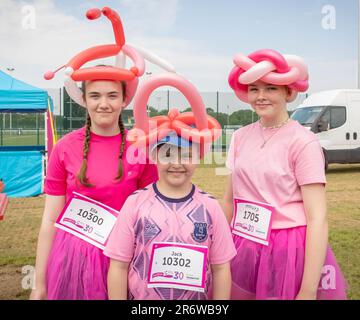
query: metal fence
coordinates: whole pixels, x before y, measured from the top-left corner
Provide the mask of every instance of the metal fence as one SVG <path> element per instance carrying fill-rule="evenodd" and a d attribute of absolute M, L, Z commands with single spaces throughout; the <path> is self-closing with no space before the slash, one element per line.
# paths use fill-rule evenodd
<path fill-rule="evenodd" d="M 45 113 L 33 113 L 29 114 L 23 113 L 0 113 L 0 146 L 45 146 Z"/>
<path fill-rule="evenodd" d="M 222 144 L 226 136 L 225 131 L 229 132 L 240 127 L 254 122 L 258 120 L 256 113 L 252 111 L 249 105 L 244 104 L 235 96 L 233 92 L 200 92 L 201 96 L 204 102 L 208 114 L 216 118 L 224 130 Z M 0 146 L 23 145 L 44 145 L 45 141 L 44 136 L 44 127 L 45 123 L 44 114 L 40 113 L 32 114 L 20 114 L 14 113 L 10 114 L 2 113 L 0 116 Z M 52 95 L 54 101 L 55 107 L 54 117 L 57 136 L 61 137 L 70 132 L 84 126 L 86 115 L 86 110 L 74 102 L 68 95 L 65 89 L 59 90 L 57 88 L 55 95 Z M 149 99 L 147 112 L 150 117 L 154 116 L 167 114 L 170 109 L 176 108 L 180 111 L 191 110 L 191 107 L 185 98 L 180 92 L 168 90 L 155 90 Z M 133 109 L 133 101 L 122 113 L 122 117 L 126 128 L 128 129 L 132 128 L 134 124 Z M 300 93 L 297 100 L 288 106 L 288 110 L 292 110 L 307 97 Z"/>
<path fill-rule="evenodd" d="M 200 92 L 201 96 L 208 113 L 217 119 L 223 128 L 226 126 L 243 126 L 258 120 L 256 113 L 252 111 L 251 107 L 238 99 L 233 92 Z M 154 116 L 167 114 L 170 109 L 176 108 L 180 111 L 191 110 L 191 107 L 186 99 L 180 92 L 168 90 L 156 90 L 151 95 L 148 102 L 148 116 Z M 57 127 L 60 132 L 76 129 L 84 125 L 86 113 L 85 109 L 70 99 L 65 90 L 62 91 L 62 106 L 59 110 L 60 119 L 57 124 Z M 133 113 L 134 101 L 123 111 L 122 116 L 126 127 L 131 128 L 134 123 Z M 306 94 L 299 94 L 297 99 L 287 106 L 290 113 L 306 98 Z"/>

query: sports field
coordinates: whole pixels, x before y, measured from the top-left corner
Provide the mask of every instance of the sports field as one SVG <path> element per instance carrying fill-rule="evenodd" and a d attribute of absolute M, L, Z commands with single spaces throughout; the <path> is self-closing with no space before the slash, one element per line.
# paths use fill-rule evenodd
<path fill-rule="evenodd" d="M 0 145 L 7 146 L 29 146 L 44 145 L 44 132 L 39 131 L 39 135 L 34 129 L 32 134 L 21 132 L 21 135 L 14 131 L 11 135 L 8 133 L 2 135 L 2 137 L 0 134 Z M 31 130 L 26 130 L 29 131 Z"/>
<path fill-rule="evenodd" d="M 331 165 L 327 175 L 328 182 L 327 189 L 328 212 L 330 231 L 330 236 L 329 240 L 341 267 L 349 284 L 349 299 L 360 299 L 360 182 L 360 165 Z M 11 199 L 6 213 L 5 220 L 0 222 L 0 299 L 27 299 L 30 291 L 22 289 L 22 284 L 27 285 L 26 275 L 22 273 L 22 268 L 27 265 L 33 266 L 35 262 L 35 254 L 37 238 L 44 204 L 44 196 L 32 198 L 21 198 Z M 199 187 L 221 199 L 224 188 L 226 176 L 216 175 L 214 166 L 202 166 L 197 169 L 194 181 Z M 25 273 L 30 269 L 24 269 Z"/>

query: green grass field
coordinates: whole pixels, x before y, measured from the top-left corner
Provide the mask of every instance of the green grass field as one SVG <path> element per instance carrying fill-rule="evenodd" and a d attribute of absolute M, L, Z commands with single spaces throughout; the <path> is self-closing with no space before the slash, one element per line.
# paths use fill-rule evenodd
<path fill-rule="evenodd" d="M 39 138 L 36 133 L 32 134 L 26 134 L 18 135 L 14 133 L 12 134 L 14 135 L 8 135 L 10 134 L 3 135 L 2 140 L 0 135 L 0 145 L 7 146 L 27 146 L 44 145 L 44 135 L 43 131 L 42 134 L 40 131 Z"/>
<path fill-rule="evenodd" d="M 360 299 L 360 251 L 359 247 L 360 239 L 360 165 L 331 165 L 327 175 L 328 182 L 327 189 L 328 214 L 330 231 L 329 242 L 349 284 L 349 299 Z M 36 245 L 44 203 L 44 196 L 32 198 L 19 198 L 11 199 L 5 216 L 5 220 L 0 222 L 0 299 L 27 299 L 30 291 L 22 289 L 21 284 L 25 276 L 22 272 L 22 267 L 26 265 L 34 265 Z M 199 187 L 220 199 L 222 196 L 227 176 L 215 175 L 215 167 L 202 165 L 197 169 L 194 181 Z"/>

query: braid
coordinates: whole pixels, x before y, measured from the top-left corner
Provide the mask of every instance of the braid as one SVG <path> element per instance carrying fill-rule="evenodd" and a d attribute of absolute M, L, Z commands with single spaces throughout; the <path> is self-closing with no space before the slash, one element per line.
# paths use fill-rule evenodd
<path fill-rule="evenodd" d="M 90 137 L 91 119 L 88 113 L 86 121 L 85 139 L 84 141 L 83 156 L 83 160 L 81 168 L 78 174 L 78 178 L 81 184 L 87 187 L 92 187 L 92 185 L 88 182 L 88 178 L 86 177 L 87 165 L 87 160 L 89 149 L 90 141 Z"/>
<path fill-rule="evenodd" d="M 122 119 L 121 114 L 120 114 L 118 123 L 119 125 L 121 136 L 121 143 L 119 156 L 118 173 L 116 178 L 117 180 L 121 179 L 123 174 L 122 159 L 125 147 L 126 140 L 126 136 L 125 129 Z"/>

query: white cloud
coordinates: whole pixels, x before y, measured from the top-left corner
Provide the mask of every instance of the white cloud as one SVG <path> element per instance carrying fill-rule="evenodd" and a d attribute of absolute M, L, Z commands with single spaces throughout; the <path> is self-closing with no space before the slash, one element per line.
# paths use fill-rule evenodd
<path fill-rule="evenodd" d="M 139 34 L 144 31 L 152 30 L 153 32 L 162 31 L 171 28 L 175 24 L 177 13 L 179 6 L 179 0 L 123 0 L 121 3 L 126 10 L 126 21 L 127 29 L 131 33 Z"/>
<path fill-rule="evenodd" d="M 3 45 L 0 54 L 1 66 L 3 70 L 8 65 L 15 67 L 15 76 L 38 86 L 50 86 L 42 78 L 43 73 L 47 70 L 55 68 L 64 64 L 73 56 L 80 51 L 97 44 L 113 42 L 112 33 L 104 30 L 109 30 L 109 26 L 105 25 L 99 21 L 91 22 L 84 19 L 81 21 L 72 16 L 61 13 L 55 6 L 53 2 L 49 0 L 34 1 L 33 3 L 35 10 L 35 29 L 23 29 L 22 24 L 23 15 L 22 10 L 23 4 L 8 0 L 2 0 L 0 14 L 0 40 Z M 62 81 L 62 77 L 57 76 L 60 80 L 57 79 L 52 82 L 59 86 Z"/>
<path fill-rule="evenodd" d="M 63 71 L 51 81 L 46 81 L 42 78 L 45 71 L 52 70 L 64 64 L 77 53 L 85 49 L 96 45 L 114 42 L 112 29 L 108 20 L 103 18 L 93 21 L 89 21 L 83 16 L 78 18 L 69 13 L 65 13 L 55 6 L 54 0 L 35 0 L 31 2 L 34 6 L 36 14 L 36 28 L 27 30 L 22 27 L 23 12 L 21 7 L 26 3 L 7 0 L 0 0 L 0 40 L 2 44 L 0 52 L 0 67 L 3 71 L 8 65 L 15 68 L 14 76 L 26 82 L 41 87 L 61 87 L 63 80 Z M 160 30 L 172 30 L 176 21 L 178 12 L 181 8 L 181 1 L 175 0 L 123 0 L 120 5 L 124 10 L 118 14 L 123 18 L 127 41 L 145 48 L 154 52 L 174 65 L 178 72 L 190 80 L 201 91 L 231 91 L 227 83 L 227 77 L 232 65 L 232 51 L 225 55 L 220 55 L 213 53 L 205 46 L 190 40 L 177 37 L 164 36 L 164 34 L 174 34 L 170 31 L 161 33 Z M 320 61 L 307 59 L 309 64 L 311 92 L 341 87 L 354 87 L 356 74 L 356 61 Z M 96 6 L 96 2 L 83 2 L 73 6 L 84 12 L 88 8 Z M 158 68 L 148 63 L 147 71 L 159 72 Z M 232 96 L 230 104 L 237 108 L 237 101 Z"/>
<path fill-rule="evenodd" d="M 49 83 L 42 80 L 43 73 L 48 70 L 53 69 L 64 64 L 77 53 L 92 46 L 114 42 L 112 27 L 108 20 L 103 18 L 94 21 L 90 21 L 84 18 L 78 18 L 60 11 L 51 0 L 38 0 L 31 2 L 35 9 L 35 29 L 24 29 L 22 25 L 23 15 L 22 8 L 25 3 L 21 3 L 9 0 L 2 0 L 0 6 L 0 40 L 3 46 L 0 52 L 1 70 L 11 65 L 16 69 L 14 75 L 37 86 L 61 86 L 62 79 L 61 74 Z M 139 0 L 131 1 L 125 0 L 123 5 L 129 9 L 128 15 L 132 17 L 131 22 L 124 26 L 125 31 L 135 29 L 128 26 L 131 24 L 152 27 L 156 21 L 159 29 L 168 27 L 175 22 L 177 0 L 161 1 L 143 1 Z M 155 38 L 146 41 L 146 45 L 140 42 L 133 42 L 152 50 L 152 43 L 160 45 L 158 47 L 171 46 L 171 42 L 177 47 L 177 39 Z M 138 28 L 136 33 L 126 32 L 126 37 L 130 42 L 132 38 L 142 36 Z M 87 8 L 93 7 L 90 3 Z"/>
<path fill-rule="evenodd" d="M 14 75 L 19 78 L 41 87 L 52 87 L 61 86 L 63 77 L 61 72 L 52 81 L 48 82 L 42 79 L 43 73 L 48 70 L 53 70 L 64 64 L 77 53 L 89 47 L 105 43 L 113 43 L 113 35 L 110 23 L 104 19 L 89 21 L 84 18 L 80 19 L 60 11 L 51 0 L 39 0 L 33 2 L 36 14 L 36 30 L 24 30 L 21 25 L 22 14 L 21 9 L 23 4 L 8 0 L 2 0 L 0 14 L 0 41 L 4 44 L 0 53 L 1 69 L 11 66 L 15 67 Z M 150 37 L 143 32 L 137 32 L 127 35 L 128 41 L 148 49 L 159 55 L 173 64 L 179 72 L 194 82 L 200 89 L 215 90 L 226 77 L 226 73 L 231 68 L 231 61 L 227 61 L 227 57 L 220 57 L 206 53 L 205 49 L 199 47 L 187 40 L 170 37 Z M 123 5 L 129 9 L 128 16 L 133 16 L 132 24 L 147 25 L 158 19 L 162 23 L 161 27 L 169 26 L 176 20 L 177 0 L 164 1 L 154 0 L 150 1 L 136 0 L 124 0 Z M 155 71 L 159 69 L 148 63 L 148 68 Z M 125 25 L 125 29 L 132 30 Z"/>

